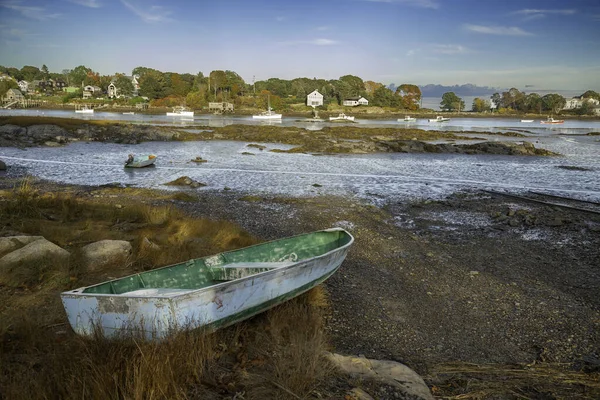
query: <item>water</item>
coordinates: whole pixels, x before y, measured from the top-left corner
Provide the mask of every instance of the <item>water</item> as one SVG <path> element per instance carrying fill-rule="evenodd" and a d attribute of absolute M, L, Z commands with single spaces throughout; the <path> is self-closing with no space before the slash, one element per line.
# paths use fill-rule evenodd
<path fill-rule="evenodd" d="M 178 126 L 176 127 L 197 126 L 220 127 L 235 124 L 252 125 L 256 126 L 267 125 L 300 127 L 310 130 L 319 130 L 328 126 L 394 127 L 399 128 L 414 128 L 426 130 L 447 131 L 504 132 L 508 131 L 519 132 L 527 132 L 539 135 L 568 134 L 583 134 L 591 132 L 600 132 L 600 121 L 582 120 L 565 120 L 565 124 L 557 125 L 542 125 L 538 119 L 531 123 L 521 123 L 519 118 L 453 118 L 449 121 L 442 123 L 430 122 L 426 119 L 419 119 L 410 123 L 400 122 L 396 119 L 364 119 L 356 118 L 355 123 L 325 122 L 315 122 L 299 117 L 283 117 L 281 121 L 258 121 L 249 116 L 223 116 L 208 114 L 198 115 L 192 118 L 170 117 L 163 115 L 136 114 L 132 115 L 125 115 L 121 113 L 105 112 L 97 112 L 92 115 L 77 114 L 73 111 L 24 109 L 26 110 L 0 110 L 0 116 L 9 115 L 43 116 L 50 117 L 73 118 L 88 120 L 106 120 L 125 121 L 133 123 Z"/>
<path fill-rule="evenodd" d="M 545 191 L 600 202 L 600 142 L 598 137 L 584 136 L 548 135 L 537 138 L 537 146 L 561 153 L 564 157 L 541 157 L 441 154 L 413 154 L 321 155 L 273 153 L 267 150 L 290 148 L 280 144 L 266 144 L 267 149 L 260 151 L 242 142 L 224 141 L 176 142 L 150 142 L 133 145 L 76 142 L 62 148 L 0 148 L 0 156 L 8 165 L 19 167 L 32 175 L 52 181 L 70 184 L 99 185 L 118 182 L 122 184 L 170 190 L 187 190 L 168 187 L 163 184 L 185 175 L 209 185 L 197 190 L 220 191 L 226 187 L 242 193 L 278 196 L 311 196 L 329 194 L 365 199 L 377 203 L 407 199 L 440 198 L 461 189 L 500 189 Z M 159 155 L 156 167 L 144 169 L 123 169 L 123 163 L 129 153 L 151 153 Z M 196 164 L 189 161 L 197 156 L 201 156 L 209 161 L 204 164 Z M 558 168 L 565 165 L 583 167 L 591 170 L 581 171 Z M 248 151 L 255 155 L 243 155 Z"/>

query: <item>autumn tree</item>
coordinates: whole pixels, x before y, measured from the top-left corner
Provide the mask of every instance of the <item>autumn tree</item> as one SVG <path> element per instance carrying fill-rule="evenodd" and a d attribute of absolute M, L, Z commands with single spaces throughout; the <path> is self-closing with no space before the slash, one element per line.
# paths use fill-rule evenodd
<path fill-rule="evenodd" d="M 411 110 L 415 110 L 419 109 L 421 98 L 421 92 L 420 88 L 416 85 L 410 84 L 403 84 L 396 88 L 395 94 L 400 97 L 400 106 L 405 109 Z"/>
<path fill-rule="evenodd" d="M 453 92 L 447 92 L 442 95 L 442 100 L 440 104 L 442 111 L 460 111 L 465 109 L 465 105 L 464 101 Z"/>
<path fill-rule="evenodd" d="M 372 81 L 365 81 L 364 84 L 365 88 L 365 92 L 369 95 L 373 95 L 376 89 L 377 89 L 380 87 L 385 86 L 381 83 L 380 83 Z"/>
<path fill-rule="evenodd" d="M 490 110 L 491 108 L 490 102 L 487 100 L 479 98 L 475 98 L 473 101 L 472 106 L 472 111 L 477 112 L 486 112 Z"/>

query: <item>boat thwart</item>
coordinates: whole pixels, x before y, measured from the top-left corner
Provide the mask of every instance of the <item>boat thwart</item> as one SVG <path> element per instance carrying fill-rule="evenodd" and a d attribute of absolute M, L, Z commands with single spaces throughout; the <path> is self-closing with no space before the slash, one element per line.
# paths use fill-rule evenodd
<path fill-rule="evenodd" d="M 253 316 L 309 290 L 324 281 L 340 267 L 354 239 L 349 233 L 339 227 L 278 240 L 168 266 L 61 293 L 62 300 L 70 324 L 75 332 L 81 335 L 90 336 L 97 332 L 109 337 L 135 333 L 150 339 L 159 339 L 177 331 L 201 327 L 212 330 L 233 324 Z"/>

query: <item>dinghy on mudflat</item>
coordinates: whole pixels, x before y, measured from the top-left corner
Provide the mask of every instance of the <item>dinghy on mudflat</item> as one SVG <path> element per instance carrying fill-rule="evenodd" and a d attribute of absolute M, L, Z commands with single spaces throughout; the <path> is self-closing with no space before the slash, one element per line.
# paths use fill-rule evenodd
<path fill-rule="evenodd" d="M 339 268 L 354 240 L 348 232 L 338 227 L 278 240 L 168 266 L 61 293 L 61 298 L 71 326 L 76 333 L 87 336 L 99 332 L 108 337 L 130 334 L 142 335 L 149 339 L 159 339 L 178 331 L 202 327 L 212 330 L 233 324 L 253 316 L 303 293 L 323 282 Z"/>

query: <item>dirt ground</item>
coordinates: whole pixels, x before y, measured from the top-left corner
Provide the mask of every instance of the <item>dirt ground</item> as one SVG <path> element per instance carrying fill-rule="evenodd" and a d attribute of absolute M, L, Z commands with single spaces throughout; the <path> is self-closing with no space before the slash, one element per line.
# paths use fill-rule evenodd
<path fill-rule="evenodd" d="M 381 208 L 348 199 L 325 197 L 305 199 L 254 198 L 242 201 L 234 194 L 202 194 L 200 203 L 184 205 L 191 214 L 234 220 L 252 234 L 265 240 L 335 226 L 345 227 L 357 240 L 341 268 L 326 284 L 331 296 L 332 310 L 328 323 L 332 345 L 337 352 L 401 361 L 423 373 L 435 364 L 459 361 L 474 363 L 531 363 L 537 361 L 565 363 L 598 362 L 600 350 L 600 215 L 562 209 L 498 197 L 483 192 L 457 193 L 444 201 L 409 203 L 393 203 Z"/>

